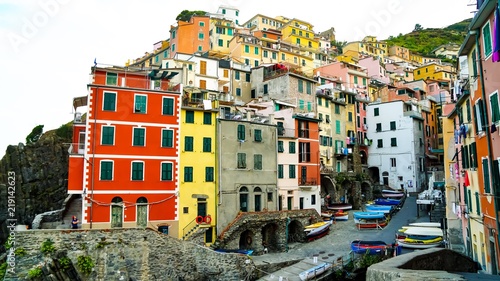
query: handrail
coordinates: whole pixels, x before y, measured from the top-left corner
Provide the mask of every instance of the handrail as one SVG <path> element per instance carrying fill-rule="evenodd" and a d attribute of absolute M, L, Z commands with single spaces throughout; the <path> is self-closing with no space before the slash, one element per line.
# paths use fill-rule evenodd
<path fill-rule="evenodd" d="M 192 229 L 197 225 L 199 224 L 196 222 L 196 218 L 192 220 L 188 225 L 183 228 L 183 234 L 182 238 L 184 239 L 186 235 L 187 231 L 187 230 L 191 230 Z"/>

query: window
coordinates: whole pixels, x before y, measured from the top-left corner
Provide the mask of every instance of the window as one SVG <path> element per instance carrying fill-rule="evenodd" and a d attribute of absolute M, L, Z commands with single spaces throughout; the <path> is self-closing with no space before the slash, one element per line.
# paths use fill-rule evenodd
<path fill-rule="evenodd" d="M 351 122 L 353 121 L 353 113 L 352 112 L 348 112 L 348 121 Z"/>
<path fill-rule="evenodd" d="M 306 93 L 309 95 L 313 94 L 312 93 L 312 86 L 311 82 L 307 81 L 306 84 Z"/>
<path fill-rule="evenodd" d="M 296 172 L 295 172 L 296 170 L 295 165 L 289 165 L 289 178 L 292 179 L 296 178 Z"/>
<path fill-rule="evenodd" d="M 396 167 L 396 158 L 390 158 L 391 166 L 392 167 Z"/>
<path fill-rule="evenodd" d="M 241 140 L 239 141 L 245 140 L 245 126 L 240 124 L 239 126 L 238 124 L 237 131 L 237 136 L 238 140 Z"/>
<path fill-rule="evenodd" d="M 143 95 L 135 95 L 135 100 L 134 104 L 135 104 L 134 112 L 137 113 L 146 113 L 146 110 L 147 96 Z"/>
<path fill-rule="evenodd" d="M 330 119 L 330 115 L 326 115 L 326 123 L 330 123 L 332 121 Z"/>
<path fill-rule="evenodd" d="M 480 99 L 478 99 L 474 107 L 475 109 L 474 114 L 475 112 L 475 128 L 477 133 L 480 132 L 484 131 L 483 124 L 485 124 L 485 119 L 483 105 L 483 101 Z"/>
<path fill-rule="evenodd" d="M 257 55 L 259 54 L 259 48 L 258 47 L 254 47 L 254 54 Z"/>
<path fill-rule="evenodd" d="M 262 170 L 262 155 L 260 154 L 255 154 L 254 157 L 254 170 Z"/>
<path fill-rule="evenodd" d="M 100 180 L 112 180 L 113 178 L 113 161 L 106 161 L 102 160 L 100 163 Z"/>
<path fill-rule="evenodd" d="M 245 80 L 246 82 L 250 82 L 251 75 L 249 74 L 251 73 L 245 73 Z"/>
<path fill-rule="evenodd" d="M 204 137 L 203 140 L 203 152 L 211 152 L 211 138 Z"/>
<path fill-rule="evenodd" d="M 143 180 L 144 178 L 143 171 L 144 173 L 144 163 L 142 162 L 132 162 L 132 180 Z"/>
<path fill-rule="evenodd" d="M 240 72 L 239 71 L 235 71 L 235 80 L 240 80 Z"/>
<path fill-rule="evenodd" d="M 104 95 L 103 100 L 103 111 L 116 111 L 116 93 L 106 92 L 104 92 L 103 95 Z"/>
<path fill-rule="evenodd" d="M 172 163 L 164 162 L 162 163 L 161 164 L 161 180 L 164 181 L 172 181 L 173 179 L 173 165 Z"/>
<path fill-rule="evenodd" d="M 311 204 L 314 205 L 316 204 L 316 195 L 314 194 L 312 195 L 311 196 Z"/>
<path fill-rule="evenodd" d="M 267 50 L 263 50 L 263 57 L 267 58 L 268 56 L 268 51 Z"/>
<path fill-rule="evenodd" d="M 377 142 L 377 148 L 382 148 L 383 146 L 383 140 L 382 139 L 378 139 Z"/>
<path fill-rule="evenodd" d="M 102 131 L 101 144 L 104 145 L 114 145 L 114 133 L 115 127 L 111 126 L 104 126 L 102 127 Z"/>
<path fill-rule="evenodd" d="M 161 146 L 164 147 L 172 148 L 173 146 L 173 130 L 167 129 L 162 129 L 162 137 Z"/>
<path fill-rule="evenodd" d="M 318 97 L 317 102 L 319 106 L 322 106 L 322 98 L 320 97 Z"/>
<path fill-rule="evenodd" d="M 302 80 L 298 80 L 298 91 L 299 93 L 303 93 L 304 91 L 303 81 Z"/>
<path fill-rule="evenodd" d="M 296 153 L 296 148 L 295 144 L 297 143 L 293 142 L 289 142 L 289 153 L 292 154 Z"/>
<path fill-rule="evenodd" d="M 117 85 L 117 80 L 118 76 L 117 73 L 106 73 L 106 85 Z"/>
<path fill-rule="evenodd" d="M 200 32 L 198 35 L 198 39 L 203 40 L 204 38 L 204 33 Z"/>
<path fill-rule="evenodd" d="M 341 124 L 340 120 L 336 120 L 335 123 L 336 124 L 335 131 L 336 129 L 336 134 L 340 134 L 341 132 Z"/>
<path fill-rule="evenodd" d="M 321 113 L 318 114 L 318 120 L 319 118 L 320 122 L 323 122 L 323 114 Z"/>
<path fill-rule="evenodd" d="M 489 21 L 488 21 L 486 25 L 483 26 L 482 31 L 483 44 L 484 56 L 485 58 L 492 54 L 492 46 L 491 33 Z"/>
<path fill-rule="evenodd" d="M 212 167 L 206 167 L 205 170 L 205 181 L 208 182 L 213 182 L 214 180 L 214 168 Z"/>
<path fill-rule="evenodd" d="M 278 141 L 278 151 L 279 153 L 283 153 L 284 151 L 284 142 L 282 141 Z"/>
<path fill-rule="evenodd" d="M 268 192 L 267 194 L 267 198 L 268 202 L 272 202 L 273 200 L 273 192 Z"/>
<path fill-rule="evenodd" d="M 186 111 L 185 123 L 189 123 L 194 124 L 194 111 Z"/>
<path fill-rule="evenodd" d="M 374 108 L 374 116 L 379 116 L 379 108 Z"/>
<path fill-rule="evenodd" d="M 491 94 L 489 98 L 490 102 L 491 114 L 491 119 L 492 123 L 495 123 L 500 121 L 500 105 L 498 95 L 498 91 L 494 92 L 496 93 Z"/>
<path fill-rule="evenodd" d="M 396 147 L 397 145 L 397 138 L 391 138 L 391 147 Z"/>
<path fill-rule="evenodd" d="M 307 163 L 311 162 L 311 145 L 310 143 L 302 142 L 303 143 L 299 143 L 299 162 L 302 163 Z"/>
<path fill-rule="evenodd" d="M 340 114 L 340 105 L 339 104 L 335 104 L 334 108 L 335 110 L 335 114 Z"/>
<path fill-rule="evenodd" d="M 191 136 L 185 136 L 184 151 L 193 151 L 194 143 L 194 138 Z"/>
<path fill-rule="evenodd" d="M 164 115 L 168 115 L 172 116 L 174 111 L 174 99 L 165 97 L 163 97 L 162 114 Z"/>
<path fill-rule="evenodd" d="M 212 123 L 212 114 L 209 112 L 204 112 L 203 115 L 203 124 L 207 125 L 211 125 Z"/>
<path fill-rule="evenodd" d="M 207 66 L 207 62 L 205 61 L 200 61 L 200 74 L 205 75 L 206 75 Z"/>
<path fill-rule="evenodd" d="M 381 132 L 382 130 L 382 124 L 380 123 L 376 123 L 376 132 Z"/>
<path fill-rule="evenodd" d="M 255 129 L 254 132 L 254 141 L 257 142 L 262 142 L 262 130 L 258 129 Z"/>
<path fill-rule="evenodd" d="M 246 167 L 246 154 L 244 153 L 237 153 L 237 168 L 240 169 L 245 169 Z"/>
<path fill-rule="evenodd" d="M 358 77 L 356 76 L 354 76 L 354 84 L 356 84 L 357 86 L 358 82 Z"/>
<path fill-rule="evenodd" d="M 391 121 L 390 124 L 390 130 L 396 130 L 396 122 L 395 121 Z"/>
<path fill-rule="evenodd" d="M 184 182 L 193 182 L 193 167 L 184 167 Z"/>
<path fill-rule="evenodd" d="M 146 129 L 144 128 L 133 128 L 133 146 L 145 146 L 145 133 Z"/>
<path fill-rule="evenodd" d="M 245 53 L 249 53 L 249 46 L 247 45 L 244 46 L 244 51 Z"/>
<path fill-rule="evenodd" d="M 279 179 L 283 179 L 284 177 L 284 169 L 283 171 L 284 166 L 282 164 L 278 164 L 278 177 Z"/>
<path fill-rule="evenodd" d="M 484 192 L 486 193 L 490 193 L 490 180 L 489 167 L 488 158 L 482 158 L 482 162 L 483 168 L 482 167 L 483 172 L 483 176 Z"/>

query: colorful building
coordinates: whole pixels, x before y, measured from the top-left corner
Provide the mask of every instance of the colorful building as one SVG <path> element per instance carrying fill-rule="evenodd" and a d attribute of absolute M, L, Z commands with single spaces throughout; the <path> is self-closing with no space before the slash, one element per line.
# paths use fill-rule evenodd
<path fill-rule="evenodd" d="M 126 68 L 105 68 L 93 67 L 91 75 L 92 81 L 88 86 L 89 92 L 88 97 L 77 98 L 73 101 L 75 106 L 87 106 L 87 117 L 83 127 L 80 119 L 75 122 L 73 138 L 74 144 L 70 151 L 68 189 L 68 194 L 79 194 L 83 196 L 82 216 L 81 220 L 83 228 L 149 227 L 157 228 L 161 225 L 168 228 L 168 234 L 176 237 L 178 233 L 179 147 L 180 86 L 177 91 L 169 91 L 170 86 L 167 77 L 177 76 L 177 72 L 157 70 L 143 71 Z"/>
<path fill-rule="evenodd" d="M 190 18 L 189 22 L 177 21 L 177 25 L 172 25 L 169 30 L 170 34 L 170 57 L 173 58 L 178 52 L 188 54 L 193 54 L 197 52 L 205 52 L 210 50 L 210 16 L 201 16 L 195 15 Z"/>

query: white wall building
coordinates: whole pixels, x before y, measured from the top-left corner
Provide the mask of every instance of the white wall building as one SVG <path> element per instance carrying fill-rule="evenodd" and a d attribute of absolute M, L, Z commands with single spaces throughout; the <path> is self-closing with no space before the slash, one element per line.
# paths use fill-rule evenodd
<path fill-rule="evenodd" d="M 380 183 L 395 189 L 405 189 L 409 192 L 418 192 L 425 188 L 422 187 L 426 183 L 424 162 L 425 152 L 423 123 L 424 121 L 419 106 L 415 103 L 410 101 L 406 102 L 397 100 L 383 103 L 372 103 L 367 106 L 367 117 L 368 129 L 367 134 L 368 138 L 372 140 L 372 145 L 369 146 L 369 152 L 368 165 L 371 171 L 378 173 L 379 177 Z"/>

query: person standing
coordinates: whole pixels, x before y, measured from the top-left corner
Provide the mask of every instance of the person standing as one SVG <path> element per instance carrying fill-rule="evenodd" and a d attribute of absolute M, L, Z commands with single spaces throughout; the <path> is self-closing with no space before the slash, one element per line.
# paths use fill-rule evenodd
<path fill-rule="evenodd" d="M 78 229 L 78 227 L 79 221 L 76 216 L 72 216 L 71 229 Z"/>

